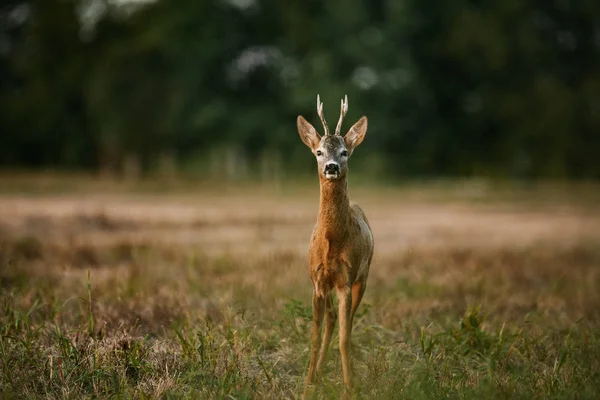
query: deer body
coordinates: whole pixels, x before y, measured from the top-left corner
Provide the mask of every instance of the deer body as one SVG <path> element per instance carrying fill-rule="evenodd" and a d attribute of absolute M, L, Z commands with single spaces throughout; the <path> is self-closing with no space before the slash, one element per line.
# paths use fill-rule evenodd
<path fill-rule="evenodd" d="M 374 242 L 370 227 L 365 214 L 359 206 L 351 204 L 348 196 L 347 179 L 348 170 L 347 161 L 352 152 L 362 141 L 366 133 L 367 125 L 366 117 L 361 118 L 343 138 L 339 133 L 341 124 L 347 110 L 347 98 L 342 102 L 340 119 L 337 126 L 335 135 L 330 134 L 322 112 L 322 105 L 318 96 L 317 101 L 318 112 L 324 126 L 325 134 L 322 138 L 310 123 L 300 116 L 297 121 L 299 134 L 306 145 L 311 148 L 317 159 L 319 166 L 320 196 L 319 212 L 316 225 L 313 231 L 309 248 L 309 270 L 313 285 L 313 319 L 311 352 L 307 383 L 313 383 L 325 363 L 327 353 L 337 316 L 333 308 L 332 291 L 337 294 L 340 332 L 340 348 L 344 383 L 347 390 L 352 388 L 349 351 L 353 317 L 366 289 L 366 283 L 373 254 Z M 324 319 L 325 327 L 321 334 Z"/>
<path fill-rule="evenodd" d="M 321 187 L 319 214 L 310 242 L 309 256 L 310 275 L 313 280 L 314 290 L 318 295 L 323 296 L 335 288 L 352 284 L 358 281 L 365 281 L 368 276 L 370 261 L 372 255 L 373 239 L 368 222 L 361 208 L 357 204 L 351 205 L 347 195 L 347 190 L 345 182 L 334 183 L 322 182 Z"/>

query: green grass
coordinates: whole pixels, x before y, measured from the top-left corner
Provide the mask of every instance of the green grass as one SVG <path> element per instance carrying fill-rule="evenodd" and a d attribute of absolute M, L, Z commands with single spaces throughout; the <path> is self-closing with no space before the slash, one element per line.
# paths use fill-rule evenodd
<path fill-rule="evenodd" d="M 313 220 L 296 209 L 298 216 L 288 216 L 291 205 L 261 215 L 262 207 L 246 206 L 247 215 L 235 214 L 240 204 L 216 204 L 221 213 L 209 220 L 161 219 L 154 215 L 140 218 L 108 208 L 106 213 L 86 214 L 73 207 L 71 214 L 39 215 L 16 215 L 0 227 L 0 398 L 192 398 L 300 398 L 308 362 L 311 317 L 310 300 L 311 287 L 306 264 L 306 244 Z M 352 355 L 356 398 L 383 399 L 509 399 L 595 399 L 600 389 L 600 245 L 596 229 L 567 242 L 559 235 L 521 243 L 520 238 L 484 245 L 467 245 L 463 242 L 400 245 L 386 237 L 395 231 L 384 229 L 388 218 L 371 210 L 372 220 L 378 244 L 365 299 L 356 317 L 352 338 Z M 324 375 L 312 394 L 314 398 L 339 398 L 343 390 L 336 329 Z M 391 201 L 381 206 L 393 211 L 397 206 Z M 161 208 L 172 200 L 160 199 Z"/>
<path fill-rule="evenodd" d="M 0 353 L 1 357 L 0 390 L 3 398 L 90 398 L 97 397 L 156 398 L 273 398 L 296 397 L 301 391 L 307 360 L 311 312 L 307 301 L 283 296 L 278 303 L 257 301 L 252 288 L 239 287 L 244 293 L 225 310 L 202 314 L 194 304 L 202 291 L 188 287 L 178 300 L 156 292 L 177 292 L 177 278 L 166 279 L 154 268 L 146 276 L 127 267 L 128 273 L 122 280 L 111 280 L 98 287 L 94 286 L 94 271 L 77 270 L 77 284 L 54 277 L 47 283 L 48 270 L 39 276 L 20 276 L 21 285 L 5 285 L 7 277 L 15 278 L 28 262 L 29 249 L 22 260 L 3 270 Z M 560 311 L 567 314 L 578 310 L 581 320 L 565 322 L 553 308 L 532 304 L 527 312 L 517 308 L 488 314 L 480 305 L 490 297 L 464 303 L 464 297 L 478 296 L 476 288 L 428 287 L 404 277 L 377 295 L 378 306 L 366 305 L 358 316 L 353 336 L 354 365 L 358 398 L 594 398 L 600 382 L 600 336 L 596 311 L 585 307 L 597 307 L 598 296 L 590 298 L 591 303 Z M 600 266 L 600 253 L 587 247 L 572 254 L 548 254 L 541 259 L 555 257 L 571 261 L 570 268 L 578 271 L 571 285 L 589 275 L 588 269 Z M 327 398 L 339 396 L 341 388 L 338 358 L 334 343 L 328 370 L 314 395 Z M 188 270 L 188 278 L 202 280 L 203 270 L 210 271 L 212 284 L 222 284 L 214 274 L 223 259 L 177 266 Z M 575 288 L 562 286 L 550 276 L 552 295 L 568 301 L 583 301 Z M 526 249 L 514 257 L 517 267 L 539 268 L 539 258 L 527 255 L 540 249 Z M 165 255 L 153 254 L 150 261 L 139 251 L 133 262 L 165 264 Z M 419 307 L 420 302 L 446 298 L 449 305 Z M 238 273 L 243 266 L 230 259 L 229 270 L 219 276 Z M 514 290 L 522 290 L 519 273 L 508 278 Z M 471 255 L 482 265 L 489 263 L 491 254 Z M 398 314 L 396 319 L 385 319 L 386 307 Z M 501 299 L 494 299 L 488 307 L 502 309 Z M 408 302 L 417 305 L 416 311 L 401 310 Z M 414 260 L 400 260 L 399 267 L 413 265 Z M 209 291 L 213 296 L 221 290 L 216 287 Z M 433 258 L 443 265 L 445 257 Z M 509 294 L 503 290 L 488 295 Z M 14 245 L 22 251 L 21 240 Z M 534 294 L 540 297 L 545 288 Z"/>
<path fill-rule="evenodd" d="M 92 336 L 85 321 L 68 328 L 59 323 L 62 310 L 37 302 L 30 309 L 18 310 L 10 297 L 4 299 L 0 348 L 2 361 L 2 398 L 29 398 L 52 397 L 67 398 L 114 397 L 234 398 L 295 397 L 301 390 L 302 376 L 307 360 L 305 335 L 300 334 L 308 324 L 306 313 L 295 313 L 298 303 L 286 305 L 278 321 L 252 320 L 241 313 L 227 317 L 223 324 L 213 324 L 207 321 L 182 321 L 159 336 L 139 334 L 134 326 Z M 358 382 L 358 396 L 368 398 L 595 398 L 599 380 L 600 338 L 596 330 L 584 322 L 570 328 L 541 332 L 516 327 L 484 328 L 481 313 L 475 307 L 455 321 L 444 326 L 405 327 L 402 331 L 392 332 L 374 323 L 363 323 L 354 336 L 355 352 L 355 371 Z M 326 378 L 316 394 L 326 397 L 336 397 L 340 390 L 339 378 Z M 336 356 L 331 364 L 338 364 Z M 410 326 L 420 321 L 411 320 Z"/>

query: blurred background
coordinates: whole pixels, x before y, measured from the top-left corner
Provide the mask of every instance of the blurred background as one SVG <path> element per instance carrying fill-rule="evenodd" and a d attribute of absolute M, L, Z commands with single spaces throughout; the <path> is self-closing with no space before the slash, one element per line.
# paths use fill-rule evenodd
<path fill-rule="evenodd" d="M 365 209 L 377 244 L 365 297 L 354 321 L 352 353 L 358 398 L 460 399 L 597 399 L 600 388 L 600 0 L 178 0 L 2 0 L 0 14 L 0 398 L 100 398 L 297 398 L 302 391 L 309 358 L 309 334 L 312 318 L 307 246 L 317 215 L 319 199 L 315 159 L 296 133 L 296 116 L 303 115 L 322 133 L 315 102 L 319 93 L 330 127 L 338 120 L 341 99 L 347 93 L 350 105 L 343 132 L 363 115 L 369 116 L 369 133 L 350 161 L 350 197 Z M 335 335 L 328 367 L 314 398 L 339 398 L 343 389 Z"/>
<path fill-rule="evenodd" d="M 113 177 L 137 178 L 156 175 L 275 180 L 292 173 L 309 175 L 314 169 L 310 154 L 297 136 L 295 118 L 300 113 L 320 128 L 316 112 L 316 93 L 320 93 L 330 125 L 338 119 L 340 98 L 348 93 L 350 108 L 344 130 L 363 114 L 369 116 L 369 134 L 353 160 L 353 173 L 392 179 L 439 177 L 485 177 L 505 179 L 600 179 L 600 3 L 593 0 L 540 0 L 527 2 L 512 0 L 434 2 L 422 0 L 341 0 L 335 1 L 199 0 L 6 0 L 0 8 L 0 168 L 82 170 Z"/>

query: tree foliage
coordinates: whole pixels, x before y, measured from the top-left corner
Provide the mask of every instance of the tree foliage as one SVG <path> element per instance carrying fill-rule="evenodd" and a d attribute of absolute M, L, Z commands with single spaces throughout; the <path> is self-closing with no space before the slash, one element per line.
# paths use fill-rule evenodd
<path fill-rule="evenodd" d="M 453 2 L 361 0 L 310 1 L 230 0 L 129 3 L 104 0 L 10 0 L 0 7 L 0 163 L 5 166 L 55 166 L 122 171 L 130 158 L 151 172 L 165 156 L 183 166 L 200 162 L 219 149 L 235 149 L 234 154 L 256 165 L 277 153 L 287 169 L 305 165 L 305 151 L 295 132 L 295 117 L 299 114 L 315 119 L 315 95 L 320 92 L 330 124 L 337 120 L 339 99 L 347 93 L 350 99 L 349 121 L 366 114 L 370 119 L 368 139 L 357 156 L 367 166 L 395 176 L 464 176 L 600 178 L 600 9 L 597 2 L 491 0 L 485 3 L 463 0 Z"/>

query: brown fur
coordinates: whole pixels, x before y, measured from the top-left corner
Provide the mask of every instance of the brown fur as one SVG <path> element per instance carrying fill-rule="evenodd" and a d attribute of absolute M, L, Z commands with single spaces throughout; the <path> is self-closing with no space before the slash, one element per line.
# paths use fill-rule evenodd
<path fill-rule="evenodd" d="M 313 321 L 311 355 L 307 379 L 308 384 L 313 383 L 321 371 L 325 361 L 336 319 L 336 314 L 333 308 L 332 291 L 336 292 L 339 304 L 340 346 L 344 382 L 347 392 L 352 388 L 349 349 L 353 318 L 364 293 L 370 265 L 373 254 L 373 238 L 366 216 L 359 206 L 350 204 L 347 185 L 347 162 L 334 157 L 329 160 L 339 161 L 341 169 L 338 179 L 327 179 L 322 169 L 321 160 L 319 166 L 320 190 L 320 203 L 317 221 L 311 238 L 309 250 L 309 270 L 313 285 Z M 354 149 L 361 142 L 366 132 L 367 121 L 364 116 L 353 126 L 343 140 L 334 139 L 330 136 L 320 137 L 312 126 L 304 118 L 298 117 L 298 129 L 302 140 L 317 154 L 317 149 L 330 154 L 336 154 L 344 150 L 351 154 Z M 325 328 L 321 336 L 322 319 L 325 319 Z M 342 102 L 342 114 L 339 125 L 345 113 Z M 322 105 L 317 110 L 322 114 Z M 342 138 L 338 135 L 333 137 Z"/>

